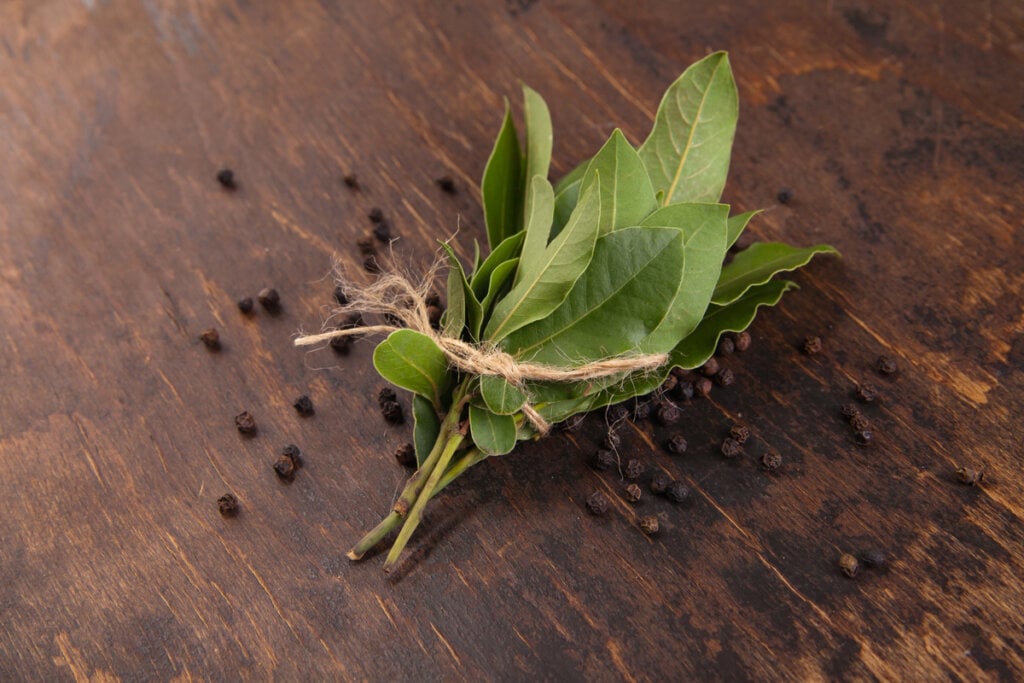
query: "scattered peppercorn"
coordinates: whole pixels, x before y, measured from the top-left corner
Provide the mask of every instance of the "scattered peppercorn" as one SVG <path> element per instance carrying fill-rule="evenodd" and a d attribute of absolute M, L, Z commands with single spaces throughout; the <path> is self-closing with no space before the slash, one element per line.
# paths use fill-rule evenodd
<path fill-rule="evenodd" d="M 781 453 L 778 451 L 773 449 L 764 453 L 761 458 L 762 467 L 769 472 L 775 472 L 781 467 L 783 460 Z"/>
<path fill-rule="evenodd" d="M 339 305 L 345 305 L 349 303 L 348 297 L 346 293 L 341 285 L 336 285 L 333 291 L 334 298 Z"/>
<path fill-rule="evenodd" d="M 655 535 L 659 530 L 659 521 L 657 516 L 653 515 L 649 515 L 640 517 L 638 524 L 641 530 L 648 535 Z"/>
<path fill-rule="evenodd" d="M 722 368 L 715 376 L 715 381 L 721 386 L 726 387 L 732 385 L 735 381 L 735 376 L 733 371 L 729 368 Z"/>
<path fill-rule="evenodd" d="M 357 175 L 353 173 L 345 174 L 342 179 L 344 184 L 349 188 L 354 190 L 360 188 Z"/>
<path fill-rule="evenodd" d="M 392 235 L 390 222 L 382 220 L 375 225 L 372 232 L 375 238 L 379 241 L 386 244 L 390 242 L 392 238 Z"/>
<path fill-rule="evenodd" d="M 845 576 L 852 579 L 858 575 L 861 567 L 859 560 L 854 555 L 847 553 L 843 553 L 839 559 L 838 564 L 840 569 Z"/>
<path fill-rule="evenodd" d="M 858 431 L 869 430 L 871 426 L 870 420 L 863 413 L 858 413 L 850 418 L 849 423 L 853 430 Z"/>
<path fill-rule="evenodd" d="M 723 456 L 730 459 L 741 455 L 743 450 L 741 445 L 733 438 L 729 437 L 729 438 L 724 439 L 721 445 L 720 450 Z"/>
<path fill-rule="evenodd" d="M 635 401 L 632 414 L 634 421 L 641 421 L 649 419 L 651 412 L 651 401 L 638 398 Z"/>
<path fill-rule="evenodd" d="M 246 435 L 253 435 L 257 432 L 257 428 L 255 420 L 251 413 L 244 411 L 234 418 L 236 427 L 241 434 Z"/>
<path fill-rule="evenodd" d="M 378 403 L 382 408 L 385 403 L 397 401 L 397 394 L 391 387 L 385 386 L 379 389 L 377 396 Z"/>
<path fill-rule="evenodd" d="M 301 451 L 297 445 L 289 444 L 282 449 L 282 454 L 291 458 L 296 468 L 300 468 L 304 465 Z"/>
<path fill-rule="evenodd" d="M 254 300 L 250 297 L 244 297 L 237 302 L 237 305 L 240 312 L 246 315 L 252 314 L 254 307 Z"/>
<path fill-rule="evenodd" d="M 690 498 L 691 494 L 690 488 L 680 481 L 676 480 L 671 483 L 666 490 L 666 496 L 672 501 L 676 503 L 681 503 L 686 501 Z"/>
<path fill-rule="evenodd" d="M 706 397 L 710 396 L 713 385 L 710 379 L 703 377 L 697 380 L 695 384 L 696 393 L 702 397 Z"/>
<path fill-rule="evenodd" d="M 975 486 L 983 482 L 984 476 L 984 471 L 975 470 L 965 466 L 961 466 L 956 471 L 958 481 L 962 484 L 970 486 Z"/>
<path fill-rule="evenodd" d="M 750 436 L 750 430 L 748 426 L 737 423 L 731 426 L 730 431 L 730 435 L 738 444 L 742 445 L 746 443 Z"/>
<path fill-rule="evenodd" d="M 750 348 L 752 341 L 751 335 L 746 330 L 735 334 L 734 339 L 735 349 L 740 352 L 744 352 Z"/>
<path fill-rule="evenodd" d="M 862 446 L 869 446 L 873 440 L 873 431 L 866 429 L 855 432 L 854 436 L 854 440 L 857 445 Z"/>
<path fill-rule="evenodd" d="M 871 548 L 858 553 L 859 559 L 863 566 L 869 569 L 884 570 L 888 568 L 888 558 L 885 552 L 880 549 L 875 548 Z"/>
<path fill-rule="evenodd" d="M 656 471 L 652 476 L 649 486 L 651 492 L 660 495 L 665 493 L 672 480 L 664 471 Z"/>
<path fill-rule="evenodd" d="M 719 342 L 717 352 L 720 355 L 727 356 L 733 354 L 736 349 L 734 340 L 729 337 L 723 337 Z"/>
<path fill-rule="evenodd" d="M 713 376 L 718 373 L 720 369 L 720 365 L 717 359 L 711 356 L 700 369 L 701 373 L 708 377 Z"/>
<path fill-rule="evenodd" d="M 374 243 L 372 237 L 367 235 L 357 239 L 356 241 L 356 245 L 361 255 L 366 256 L 374 255 L 376 252 L 376 248 Z"/>
<path fill-rule="evenodd" d="M 689 401 L 694 397 L 695 391 L 695 386 L 693 381 L 680 381 L 677 385 L 675 395 L 678 399 Z"/>
<path fill-rule="evenodd" d="M 396 401 L 391 401 L 381 405 L 381 411 L 382 415 L 387 422 L 394 425 L 400 425 L 404 423 L 404 416 L 401 404 Z"/>
<path fill-rule="evenodd" d="M 610 503 L 604 493 L 598 490 L 593 492 L 587 499 L 586 504 L 588 510 L 591 514 L 598 515 L 604 515 L 607 511 Z"/>
<path fill-rule="evenodd" d="M 381 223 L 384 219 L 383 211 L 378 207 L 373 207 L 367 215 L 371 222 L 375 223 Z"/>
<path fill-rule="evenodd" d="M 639 502 L 642 496 L 642 491 L 639 485 L 634 483 L 628 485 L 625 490 L 624 496 L 626 500 L 632 503 L 636 503 Z"/>
<path fill-rule="evenodd" d="M 862 402 L 867 403 L 873 402 L 878 398 L 877 389 L 873 384 L 867 383 L 858 384 L 855 390 L 856 398 Z"/>
<path fill-rule="evenodd" d="M 614 427 L 609 427 L 602 441 L 602 448 L 615 451 L 621 443 L 621 436 Z"/>
<path fill-rule="evenodd" d="M 680 455 L 686 452 L 688 445 L 687 440 L 680 434 L 675 434 L 667 440 L 665 447 L 668 452 L 674 455 Z"/>
<path fill-rule="evenodd" d="M 218 507 L 220 514 L 227 518 L 231 518 L 237 516 L 239 512 L 239 502 L 235 495 L 231 493 L 226 493 L 217 499 Z"/>
<path fill-rule="evenodd" d="M 223 168 L 217 172 L 216 178 L 222 187 L 228 190 L 235 190 L 237 187 L 237 182 L 233 171 L 229 168 Z"/>
<path fill-rule="evenodd" d="M 593 468 L 600 471 L 605 471 L 615 466 L 617 460 L 614 453 L 607 449 L 602 448 L 595 451 L 589 462 Z"/>
<path fill-rule="evenodd" d="M 440 295 L 435 291 L 431 291 L 424 299 L 424 304 L 427 306 L 435 306 L 443 308 L 443 304 Z"/>
<path fill-rule="evenodd" d="M 661 393 L 666 394 L 673 393 L 678 384 L 679 380 L 675 375 L 669 374 L 661 385 L 659 389 Z"/>
<path fill-rule="evenodd" d="M 398 448 L 394 454 L 397 461 L 400 465 L 407 467 L 414 467 L 417 463 L 415 452 L 415 446 L 411 443 L 406 443 Z"/>
<path fill-rule="evenodd" d="M 637 459 L 630 459 L 627 463 L 625 473 L 625 477 L 632 480 L 641 477 L 646 469 L 642 462 Z"/>
<path fill-rule="evenodd" d="M 276 311 L 280 306 L 280 296 L 276 289 L 272 288 L 264 288 L 258 293 L 257 298 L 260 304 L 268 311 Z"/>
<path fill-rule="evenodd" d="M 219 333 L 216 328 L 211 327 L 203 331 L 199 336 L 199 338 L 208 349 L 212 351 L 219 351 L 221 348 Z"/>
<path fill-rule="evenodd" d="M 436 180 L 438 187 L 444 192 L 448 194 L 455 194 L 457 190 L 454 181 L 451 177 L 446 175 L 441 177 Z"/>
<path fill-rule="evenodd" d="M 669 401 L 662 401 L 657 404 L 655 412 L 655 418 L 657 422 L 664 426 L 669 426 L 678 422 L 681 417 L 681 411 L 675 404 Z"/>
<path fill-rule="evenodd" d="M 308 395 L 301 395 L 294 401 L 293 406 L 300 416 L 307 417 L 314 414 L 315 410 L 312 402 Z"/>
<path fill-rule="evenodd" d="M 368 255 L 363 262 L 363 267 L 365 271 L 374 274 L 382 273 L 382 269 L 375 255 Z"/>
<path fill-rule="evenodd" d="M 788 188 L 783 188 L 778 191 L 777 196 L 778 202 L 784 205 L 788 204 L 792 198 L 792 191 Z"/>
<path fill-rule="evenodd" d="M 290 482 L 294 479 L 296 468 L 293 459 L 287 455 L 281 454 L 274 463 L 273 468 L 278 477 L 284 481 Z"/>
<path fill-rule="evenodd" d="M 852 420 L 856 416 L 861 414 L 859 407 L 852 403 L 848 403 L 843 405 L 840 410 L 842 416 L 848 420 Z"/>
<path fill-rule="evenodd" d="M 883 375 L 892 375 L 898 371 L 898 367 L 895 360 L 890 357 L 882 355 L 876 361 L 876 370 Z"/>
<path fill-rule="evenodd" d="M 617 424 L 628 418 L 629 412 L 628 408 L 623 404 L 614 404 L 616 405 L 609 406 L 606 411 L 606 417 L 610 424 Z"/>
<path fill-rule="evenodd" d="M 804 340 L 802 348 L 803 352 L 808 355 L 817 355 L 822 351 L 823 345 L 822 339 L 818 336 L 807 336 Z"/>

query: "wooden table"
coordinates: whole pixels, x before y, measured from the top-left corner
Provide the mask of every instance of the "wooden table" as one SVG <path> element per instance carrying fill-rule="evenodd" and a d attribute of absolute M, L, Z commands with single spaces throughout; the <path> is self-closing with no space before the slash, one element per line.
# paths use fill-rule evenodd
<path fill-rule="evenodd" d="M 1015 0 L 903 2 L 434 2 L 11 0 L 0 5 L 0 456 L 0 679 L 662 679 L 1019 679 L 1024 675 L 1021 439 L 1023 406 L 1024 6 Z M 345 357 L 291 347 L 297 330 L 317 330 L 331 303 L 331 264 L 360 268 L 355 240 L 369 231 L 368 210 L 380 206 L 399 234 L 392 260 L 415 270 L 431 262 L 437 239 L 453 235 L 463 256 L 484 236 L 477 184 L 507 95 L 517 109 L 520 78 L 546 96 L 554 117 L 556 175 L 592 153 L 616 124 L 635 142 L 645 135 L 661 92 L 685 66 L 713 49 L 730 49 L 743 107 L 726 199 L 738 210 L 766 207 L 750 230 L 757 238 L 837 245 L 844 258 L 818 261 L 797 278 L 803 287 L 755 322 L 753 349 L 726 359 L 738 382 L 684 408 L 684 426 L 670 429 L 642 422 L 625 431 L 621 452 L 685 480 L 697 493 L 688 507 L 649 497 L 635 510 L 618 497 L 626 482 L 585 464 L 603 436 L 604 416 L 477 468 L 438 500 L 397 577 L 384 577 L 380 555 L 352 565 L 343 553 L 387 508 L 407 473 L 391 455 L 411 434 L 380 419 L 368 339 Z M 861 380 L 877 384 L 881 399 L 864 410 L 874 425 L 874 446 L 858 448 L 838 412 Z M 849 580 L 836 567 L 840 553 L 883 548 L 892 566 Z M 271 285 L 282 294 L 282 313 L 242 316 L 234 302 Z M 288 443 L 300 445 L 307 463 L 291 485 L 277 480 L 270 465 Z M 743 458 L 726 462 L 716 448 L 738 419 L 754 431 Z M 635 512 L 665 513 L 661 535 L 648 539 L 635 527 Z M 583 501 L 598 488 L 616 501 L 606 518 L 588 516 Z M 243 409 L 257 417 L 258 436 L 240 439 L 232 420 Z M 690 441 L 685 457 L 668 456 L 660 444 L 677 430 Z M 242 501 L 238 518 L 221 518 L 216 500 L 230 490 Z M 209 325 L 219 328 L 224 349 L 211 354 L 196 337 Z M 757 460 L 770 447 L 784 454 L 782 471 L 768 475 Z M 982 487 L 958 484 L 959 466 L 985 469 Z M 213 177 L 225 165 L 236 171 L 237 191 L 224 191 Z M 899 373 L 881 378 L 873 368 L 879 354 L 896 360 Z M 290 403 L 307 392 L 316 416 L 299 418 Z M 806 335 L 823 337 L 821 355 L 799 353 Z M 458 193 L 442 193 L 434 180 L 451 175 Z"/>

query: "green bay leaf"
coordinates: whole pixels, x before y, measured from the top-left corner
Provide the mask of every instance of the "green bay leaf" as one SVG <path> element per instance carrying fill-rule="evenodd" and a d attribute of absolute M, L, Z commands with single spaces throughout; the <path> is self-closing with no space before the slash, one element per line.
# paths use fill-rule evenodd
<path fill-rule="evenodd" d="M 823 244 L 805 248 L 797 248 L 784 243 L 765 242 L 754 244 L 737 254 L 733 260 L 723 268 L 712 297 L 712 303 L 719 305 L 727 304 L 739 298 L 750 288 L 768 281 L 777 273 L 797 269 L 805 265 L 817 254 L 825 253 L 838 254 L 833 247 Z"/>
<path fill-rule="evenodd" d="M 601 210 L 599 235 L 623 227 L 637 225 L 658 207 L 651 182 L 643 162 L 637 152 L 629 143 L 619 129 L 615 129 L 608 140 L 590 162 L 581 182 L 580 191 L 584 193 L 600 176 L 600 200 Z"/>
<path fill-rule="evenodd" d="M 502 455 L 511 451 L 516 444 L 517 434 L 515 420 L 512 415 L 498 415 L 485 408 L 472 403 L 469 408 L 470 431 L 473 442 L 481 451 L 490 455 Z"/>
<path fill-rule="evenodd" d="M 523 159 L 510 108 L 506 100 L 505 117 L 482 177 L 481 190 L 485 220 L 490 248 L 493 249 L 509 236 L 518 232 L 523 200 L 521 179 Z"/>
<path fill-rule="evenodd" d="M 513 276 L 517 270 L 520 259 L 515 258 L 499 264 L 491 274 L 486 295 L 481 303 L 481 307 L 484 312 L 484 318 L 481 322 L 481 326 L 474 329 L 474 338 L 480 338 L 480 328 L 486 321 L 486 317 L 493 306 L 495 301 L 503 295 L 511 284 Z"/>
<path fill-rule="evenodd" d="M 659 326 L 675 297 L 682 270 L 683 232 L 677 228 L 631 227 L 606 234 L 598 240 L 589 266 L 573 287 L 561 305 L 543 318 L 510 334 L 501 347 L 521 359 L 558 366 L 572 366 L 634 351 Z"/>
<path fill-rule="evenodd" d="M 761 213 L 761 210 L 755 210 L 729 217 L 727 224 L 728 227 L 726 248 L 729 249 L 735 244 L 739 237 L 745 229 L 750 220 L 757 214 Z"/>
<path fill-rule="evenodd" d="M 552 125 L 548 108 L 543 98 L 535 91 L 524 84 L 523 88 L 524 100 L 524 115 L 526 127 L 526 151 L 524 168 L 523 187 L 528 188 L 533 176 L 539 176 L 547 180 L 550 163 L 553 140 Z"/>
<path fill-rule="evenodd" d="M 662 353 L 670 350 L 699 324 L 706 310 L 719 276 L 726 251 L 728 206 L 723 204 L 693 203 L 678 203 L 659 209 L 644 220 L 641 225 L 645 227 L 671 227 L 680 229 L 683 234 L 683 256 L 682 271 L 675 296 L 664 319 L 639 347 L 645 353 Z"/>
<path fill-rule="evenodd" d="M 528 227 L 514 286 L 496 305 L 486 327 L 484 338 L 496 343 L 516 330 L 546 316 L 561 304 L 577 279 L 587 268 L 593 255 L 600 213 L 598 182 L 582 198 L 569 223 L 559 236 L 545 245 L 550 226 L 539 220 L 535 230 L 533 220 Z M 533 186 L 537 193 L 544 193 L 551 188 L 545 179 L 538 185 L 536 176 Z M 545 194 L 545 201 L 551 195 Z M 537 205 L 541 203 L 538 196 Z"/>
<path fill-rule="evenodd" d="M 502 377 L 490 375 L 482 375 L 480 379 L 480 394 L 488 409 L 499 415 L 510 415 L 516 412 L 525 404 L 527 397 L 523 390 L 513 385 L 507 380 Z"/>
<path fill-rule="evenodd" d="M 704 364 L 714 353 L 721 335 L 727 332 L 739 332 L 745 330 L 755 318 L 758 307 L 776 305 L 785 292 L 798 286 L 794 282 L 783 280 L 776 280 L 751 287 L 739 298 L 723 306 L 712 305 L 699 326 L 693 332 L 680 342 L 670 355 L 672 365 L 687 369 L 697 368 Z"/>
<path fill-rule="evenodd" d="M 427 398 L 438 408 L 442 405 L 444 393 L 449 388 L 448 363 L 444 353 L 430 337 L 410 329 L 401 329 L 393 332 L 375 348 L 373 359 L 374 365 L 380 375 L 395 385 Z"/>
<path fill-rule="evenodd" d="M 502 263 L 517 257 L 525 236 L 524 232 L 520 231 L 504 240 L 488 255 L 474 272 L 470 280 L 470 284 L 478 299 L 482 301 L 487 295 L 491 275 L 496 267 Z"/>
<path fill-rule="evenodd" d="M 656 192 L 665 192 L 660 203 L 666 205 L 679 202 L 718 202 L 725 184 L 730 160 L 731 148 L 738 116 L 738 96 L 726 52 L 716 52 L 690 66 L 667 90 L 659 106 L 651 132 L 639 150 Z"/>
<path fill-rule="evenodd" d="M 449 269 L 447 280 L 447 305 L 443 328 L 447 337 L 460 338 L 464 328 L 471 330 L 479 330 L 483 317 L 481 305 L 466 278 L 463 267 L 451 246 L 447 243 L 440 244 L 448 257 Z"/>

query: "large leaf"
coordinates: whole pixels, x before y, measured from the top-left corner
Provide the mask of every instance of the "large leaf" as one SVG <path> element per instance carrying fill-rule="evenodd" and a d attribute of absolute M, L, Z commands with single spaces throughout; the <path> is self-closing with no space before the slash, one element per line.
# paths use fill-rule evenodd
<path fill-rule="evenodd" d="M 635 150 L 629 143 L 619 129 L 615 129 L 606 143 L 590 162 L 582 180 L 580 191 L 584 192 L 600 177 L 600 198 L 601 210 L 599 235 L 623 227 L 637 225 L 657 208 L 657 202 L 644 164 Z"/>
<path fill-rule="evenodd" d="M 782 243 L 773 243 L 768 242 L 754 244 L 737 254 L 733 260 L 723 268 L 712 297 L 712 303 L 719 305 L 727 304 L 739 298 L 750 288 L 768 281 L 778 272 L 791 271 L 806 265 L 814 255 L 821 253 L 838 253 L 833 247 L 823 244 L 805 248 L 798 248 Z"/>
<path fill-rule="evenodd" d="M 498 415 L 509 415 L 515 413 L 523 406 L 527 399 L 526 394 L 521 390 L 502 377 L 489 375 L 480 376 L 480 390 L 481 396 L 488 409 Z"/>
<path fill-rule="evenodd" d="M 782 280 L 777 280 L 754 286 L 748 290 L 739 298 L 725 306 L 711 306 L 700 325 L 675 348 L 670 355 L 672 365 L 687 369 L 692 369 L 703 365 L 714 353 L 721 335 L 727 332 L 739 332 L 745 330 L 753 320 L 759 307 L 764 306 L 775 306 L 786 291 L 798 287 L 794 282 Z"/>
<path fill-rule="evenodd" d="M 683 232 L 683 257 L 682 272 L 674 299 L 664 320 L 639 347 L 644 353 L 660 353 L 669 351 L 698 325 L 707 307 L 719 276 L 722 261 L 726 252 L 728 206 L 723 204 L 681 203 L 662 208 L 645 219 L 641 225 L 647 227 L 675 227 Z"/>
<path fill-rule="evenodd" d="M 445 335 L 450 337 L 459 338 L 464 327 L 473 330 L 479 330 L 483 316 L 481 305 L 467 280 L 462 265 L 451 246 L 446 243 L 442 243 L 442 248 L 446 253 L 449 263 L 449 270 L 447 282 L 447 297 L 448 306 L 445 313 L 444 327 Z"/>
<path fill-rule="evenodd" d="M 479 301 L 481 301 L 486 297 L 491 276 L 495 268 L 502 263 L 517 257 L 524 238 L 525 233 L 521 231 L 505 239 L 488 255 L 474 272 L 470 280 L 470 284 Z"/>
<path fill-rule="evenodd" d="M 380 375 L 395 385 L 409 390 L 428 399 L 437 407 L 441 408 L 444 392 L 449 388 L 448 363 L 444 353 L 431 338 L 421 333 L 408 329 L 401 329 L 393 332 L 376 347 L 373 356 L 374 365 Z"/>
<path fill-rule="evenodd" d="M 526 145 L 525 172 L 522 180 L 524 188 L 528 188 L 533 177 L 538 176 L 547 179 L 551 157 L 553 139 L 552 126 L 548 108 L 543 98 L 536 91 L 523 84 L 524 102 L 524 115 L 526 126 Z"/>
<path fill-rule="evenodd" d="M 726 248 L 729 249 L 735 244 L 739 237 L 745 229 L 751 218 L 761 212 L 761 210 L 755 210 L 729 217 L 727 225 L 728 225 L 727 241 Z"/>
<path fill-rule="evenodd" d="M 485 408 L 471 403 L 469 407 L 470 431 L 473 442 L 481 451 L 490 455 L 502 455 L 511 451 L 514 447 L 517 440 L 515 418 L 511 415 L 498 415 Z"/>
<path fill-rule="evenodd" d="M 524 230 L 525 235 L 521 255 L 524 266 L 516 275 L 514 284 L 518 284 L 525 278 L 536 272 L 548 247 L 553 211 L 553 191 L 549 182 L 540 176 L 533 176 L 527 190 L 526 210 L 527 220 Z"/>
<path fill-rule="evenodd" d="M 509 335 L 501 347 L 521 359 L 559 366 L 572 366 L 633 351 L 660 325 L 676 295 L 683 265 L 683 232 L 675 228 L 630 227 L 606 234 L 598 240 L 590 265 L 561 305 L 547 316 Z"/>
<path fill-rule="evenodd" d="M 496 342 L 518 329 L 548 315 L 562 303 L 575 282 L 586 269 L 593 255 L 600 213 L 597 183 L 583 196 L 571 220 L 561 234 L 541 249 L 546 240 L 543 224 L 539 222 L 535 233 L 532 222 L 528 229 L 515 284 L 508 294 L 497 303 L 485 331 L 484 338 Z"/>
<path fill-rule="evenodd" d="M 415 453 L 418 466 L 422 466 L 433 448 L 440 433 L 440 421 L 431 401 L 417 394 L 413 396 L 412 405 L 412 410 L 414 421 L 414 428 L 413 432 Z"/>
<path fill-rule="evenodd" d="M 662 205 L 683 202 L 718 202 L 726 181 L 733 138 L 738 117 L 738 96 L 726 53 L 717 51 L 688 68 L 667 90 L 659 106 L 651 133 L 639 150 L 656 192 L 663 192 Z"/>
<path fill-rule="evenodd" d="M 505 239 L 519 230 L 519 222 L 521 213 L 522 195 L 521 177 L 523 164 L 522 154 L 508 102 L 506 101 L 505 118 L 484 171 L 481 183 L 481 191 L 489 244 L 492 250 Z"/>
<path fill-rule="evenodd" d="M 577 204 L 583 177 L 591 160 L 587 159 L 582 162 L 559 181 L 554 188 L 555 196 L 555 205 L 553 222 L 549 239 L 558 235 L 567 223 Z"/>

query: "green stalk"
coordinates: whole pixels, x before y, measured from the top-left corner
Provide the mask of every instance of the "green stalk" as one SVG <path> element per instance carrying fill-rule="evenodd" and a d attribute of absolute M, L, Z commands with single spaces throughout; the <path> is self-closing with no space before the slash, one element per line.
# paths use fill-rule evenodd
<path fill-rule="evenodd" d="M 387 572 L 397 562 L 409 539 L 421 520 L 422 512 L 427 502 L 430 498 L 449 462 L 465 436 L 457 431 L 446 442 L 440 457 L 407 517 L 385 561 L 384 568 Z"/>

